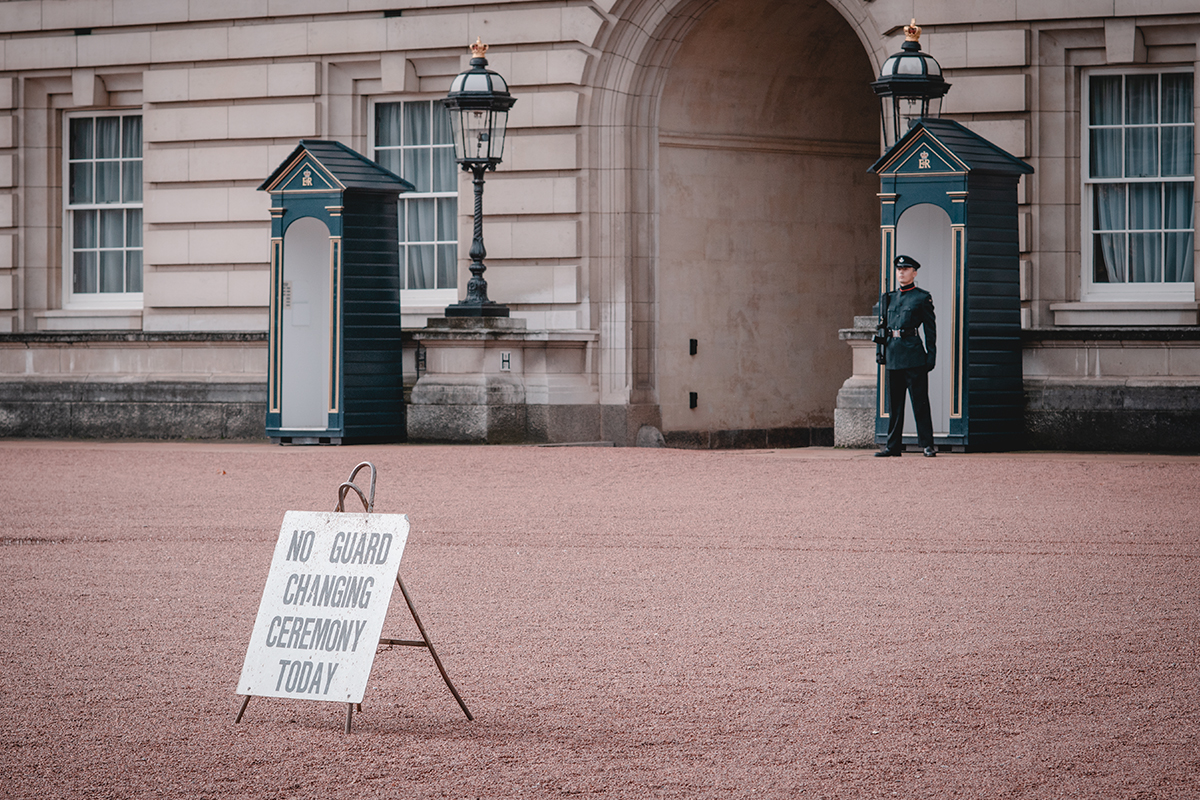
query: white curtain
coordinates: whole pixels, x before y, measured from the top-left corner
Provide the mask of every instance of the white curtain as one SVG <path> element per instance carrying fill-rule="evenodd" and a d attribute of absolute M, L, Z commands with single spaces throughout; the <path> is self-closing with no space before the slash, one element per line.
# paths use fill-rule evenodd
<path fill-rule="evenodd" d="M 1193 75 L 1187 72 L 1156 75 L 1096 76 L 1091 79 L 1089 97 L 1089 173 L 1092 178 L 1193 178 Z M 1099 282 L 1182 282 L 1193 281 L 1193 184 L 1191 180 L 1093 184 L 1094 279 Z"/>
<path fill-rule="evenodd" d="M 436 272 L 435 249 L 434 244 L 409 244 L 405 247 L 407 258 L 407 289 L 436 289 Z M 433 242 L 435 232 L 435 198 L 406 200 L 404 204 L 406 209 L 406 242 Z"/>

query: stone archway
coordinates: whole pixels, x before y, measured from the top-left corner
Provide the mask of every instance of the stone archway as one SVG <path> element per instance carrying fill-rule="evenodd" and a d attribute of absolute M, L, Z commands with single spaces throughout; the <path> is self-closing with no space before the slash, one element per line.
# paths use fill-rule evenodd
<path fill-rule="evenodd" d="M 842 81 L 852 89 L 823 96 L 830 106 L 819 115 L 844 117 L 847 98 L 857 98 L 851 118 L 864 121 L 847 140 L 843 133 L 804 133 L 792 139 L 824 140 L 823 146 L 805 150 L 810 158 L 846 160 L 852 197 L 861 202 L 865 225 L 848 237 L 840 233 L 833 241 L 852 239 L 848 251 L 863 254 L 862 275 L 815 269 L 811 259 L 793 253 L 791 262 L 839 287 L 862 284 L 861 296 L 817 309 L 836 321 L 819 335 L 827 339 L 811 369 L 826 372 L 828 359 L 837 362 L 827 377 L 829 392 L 810 381 L 809 393 L 821 398 L 808 413 L 755 414 L 753 425 L 780 427 L 830 426 L 837 388 L 849 371 L 849 349 L 837 341 L 836 330 L 873 301 L 870 288 L 877 268 L 877 190 L 864 171 L 878 154 L 876 107 L 867 86 L 883 53 L 876 51 L 883 38 L 860 0 L 808 0 L 787 3 L 780 0 L 739 0 L 731 12 L 732 0 L 618 0 L 594 44 L 601 53 L 591 66 L 587 83 L 593 87 L 585 124 L 590 178 L 588 186 L 588 290 L 592 326 L 602 334 L 594 359 L 602 402 L 605 438 L 631 443 L 638 426 L 647 422 L 665 427 L 659 405 L 679 400 L 678 391 L 668 397 L 662 386 L 680 366 L 661 368 L 660 359 L 668 355 L 663 326 L 676 313 L 664 291 L 663 259 L 676 256 L 669 247 L 662 249 L 663 191 L 682 188 L 661 180 L 660 109 L 671 110 L 668 83 L 689 71 L 733 69 L 750 52 L 778 76 L 787 76 L 788 61 L 804 64 L 802 49 L 832 52 L 834 79 L 859 71 L 862 75 Z M 698 45 L 724 13 L 734 29 L 761 27 L 763 19 L 775 19 L 759 38 L 734 30 L 749 47 L 728 44 L 703 53 Z M 747 135 L 728 130 L 693 129 L 668 130 L 668 148 L 681 146 L 681 135 Z M 724 151 L 711 140 L 705 149 L 711 157 L 748 152 L 745 140 Z M 726 430 L 747 423 L 731 418 L 704 421 L 707 430 Z M 782 155 L 799 156 L 785 133 L 767 151 L 783 147 Z M 771 388 L 775 404 L 788 391 Z"/>
<path fill-rule="evenodd" d="M 878 259 L 878 181 L 865 171 L 878 154 L 878 111 L 869 83 L 872 78 L 871 64 L 849 25 L 824 1 L 741 0 L 715 3 L 687 34 L 666 75 L 659 114 L 658 305 L 656 356 L 658 397 L 666 439 L 696 446 L 797 444 L 830 439 L 837 391 L 850 372 L 850 352 L 835 333 L 872 306 Z"/>

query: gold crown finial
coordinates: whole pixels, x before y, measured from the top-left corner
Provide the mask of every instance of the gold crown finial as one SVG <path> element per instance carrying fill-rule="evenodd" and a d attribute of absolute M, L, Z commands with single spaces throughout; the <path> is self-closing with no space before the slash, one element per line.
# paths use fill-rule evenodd
<path fill-rule="evenodd" d="M 470 46 L 470 49 L 474 58 L 484 58 L 489 46 L 482 43 L 480 37 L 477 37 L 476 42 Z"/>
<path fill-rule="evenodd" d="M 921 34 L 921 28 L 916 23 L 914 17 L 909 25 L 904 26 L 905 41 L 918 42 Z"/>

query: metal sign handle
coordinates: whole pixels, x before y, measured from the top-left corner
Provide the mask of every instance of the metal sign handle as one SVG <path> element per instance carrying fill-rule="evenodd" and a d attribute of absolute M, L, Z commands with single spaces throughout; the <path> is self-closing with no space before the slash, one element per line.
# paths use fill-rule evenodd
<path fill-rule="evenodd" d="M 397 645 L 423 647 L 428 650 L 443 680 L 469 721 L 473 721 L 474 717 L 449 677 L 419 616 L 410 594 L 398 574 L 396 579 L 407 605 L 421 635 L 422 639 L 417 641 L 381 637 L 379 644 L 391 647 Z M 353 490 L 358 496 L 367 514 L 373 513 L 377 473 L 375 466 L 370 462 L 364 462 L 358 464 L 351 473 L 347 481 L 339 485 L 336 512 L 344 512 L 344 502 L 349 491 Z M 364 468 L 370 468 L 370 481 L 369 490 L 366 495 L 354 481 L 355 477 Z M 356 705 L 359 713 L 363 710 L 361 704 L 348 704 L 345 731 L 350 732 L 353 713 Z"/>

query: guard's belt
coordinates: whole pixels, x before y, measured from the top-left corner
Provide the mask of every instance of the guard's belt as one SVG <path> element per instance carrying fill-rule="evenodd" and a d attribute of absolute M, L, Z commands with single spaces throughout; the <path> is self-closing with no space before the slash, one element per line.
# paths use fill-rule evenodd
<path fill-rule="evenodd" d="M 891 335 L 893 338 L 910 337 L 917 335 L 917 328 L 913 327 L 914 328 L 896 329 L 891 330 Z"/>

